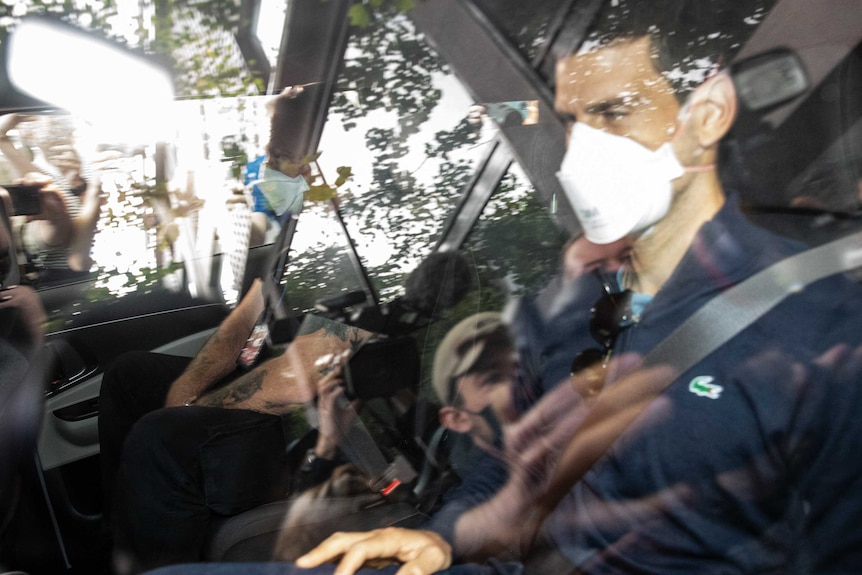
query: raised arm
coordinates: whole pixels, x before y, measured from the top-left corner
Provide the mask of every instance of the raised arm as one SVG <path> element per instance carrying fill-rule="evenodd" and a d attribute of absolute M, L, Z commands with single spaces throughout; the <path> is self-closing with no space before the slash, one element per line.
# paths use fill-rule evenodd
<path fill-rule="evenodd" d="M 25 248 L 35 252 L 50 248 L 57 248 L 67 246 L 73 233 L 73 223 L 70 215 L 65 193 L 46 175 L 39 172 L 31 172 L 24 175 L 22 183 L 28 185 L 41 185 L 40 196 L 41 210 L 39 214 L 27 216 L 27 226 L 24 234 Z"/>
<path fill-rule="evenodd" d="M 81 197 L 81 214 L 73 220 L 72 236 L 69 247 L 68 263 L 71 270 L 88 272 L 93 262 L 90 254 L 99 218 L 102 203 L 100 175 L 97 171 L 90 179 L 84 192 Z"/>
<path fill-rule="evenodd" d="M 86 188 L 80 197 L 81 205 L 80 212 L 74 219 L 68 259 L 70 269 L 77 271 L 88 271 L 92 265 L 91 250 L 104 199 L 102 192 L 102 179 L 104 171 L 110 168 L 112 162 L 122 155 L 118 152 L 109 152 L 99 153 L 91 162 L 92 170 L 86 182 Z M 76 150 L 70 146 L 64 146 L 63 153 L 53 162 L 65 173 L 71 171 L 80 174 L 81 170 L 81 160 Z"/>
<path fill-rule="evenodd" d="M 218 381 L 232 372 L 236 367 L 236 361 L 246 342 L 258 318 L 264 310 L 264 300 L 261 280 L 255 280 L 244 297 L 207 341 L 184 372 L 172 385 L 167 395 L 165 407 L 180 406 L 194 400 Z M 249 373 L 244 379 L 255 374 L 258 370 Z"/>

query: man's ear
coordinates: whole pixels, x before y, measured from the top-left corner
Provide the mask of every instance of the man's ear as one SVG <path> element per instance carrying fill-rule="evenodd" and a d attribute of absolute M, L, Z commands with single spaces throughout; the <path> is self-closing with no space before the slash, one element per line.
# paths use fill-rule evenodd
<path fill-rule="evenodd" d="M 708 80 L 698 87 L 692 95 L 692 114 L 696 123 L 698 143 L 704 149 L 713 148 L 730 131 L 736 118 L 738 103 L 735 87 L 729 73 L 720 73 Z"/>
<path fill-rule="evenodd" d="M 472 429 L 472 422 L 469 416 L 459 409 L 450 406 L 446 406 L 441 408 L 438 415 L 440 423 L 449 430 L 459 433 L 469 433 Z"/>

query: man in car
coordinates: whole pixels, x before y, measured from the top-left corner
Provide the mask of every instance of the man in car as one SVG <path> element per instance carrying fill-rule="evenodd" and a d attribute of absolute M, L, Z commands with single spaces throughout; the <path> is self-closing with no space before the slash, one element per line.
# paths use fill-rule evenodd
<path fill-rule="evenodd" d="M 449 330 L 435 351 L 431 385 L 441 405 L 438 413 L 440 423 L 452 433 L 447 442 L 450 462 L 458 475 L 472 485 L 478 482 L 486 486 L 485 495 L 491 493 L 505 480 L 506 470 L 500 459 L 502 455 L 501 427 L 513 422 L 516 415 L 512 394 L 516 371 L 513 342 L 508 328 L 501 313 L 488 311 L 471 315 L 459 322 Z M 452 501 L 445 514 L 438 514 L 433 517 L 429 528 L 445 530 L 450 519 L 483 500 L 483 495 L 471 489 L 471 493 L 461 494 L 456 488 L 444 496 Z M 155 570 L 166 573 L 206 572 L 215 566 L 207 564 L 196 566 L 180 566 Z M 244 565 L 243 569 L 268 571 L 276 565 Z M 303 524 L 314 524 L 313 518 L 306 517 Z"/>
<path fill-rule="evenodd" d="M 141 545 L 131 555 L 146 555 L 147 546 L 164 547 L 143 565 L 154 565 L 198 558 L 207 524 L 215 513 L 232 514 L 284 496 L 291 471 L 286 460 L 286 447 L 296 434 L 284 421 L 290 408 L 311 401 L 322 391 L 297 372 L 296 365 L 313 360 L 285 353 L 241 367 L 236 359 L 251 352 L 252 333 L 261 321 L 265 306 L 262 280 L 258 279 L 193 359 L 146 352 L 133 352 L 120 357 L 104 376 L 100 394 L 99 438 L 106 517 L 120 533 L 121 545 Z M 301 165 L 302 151 L 288 149 L 286 133 L 300 110 L 297 102 L 302 90 L 286 90 L 273 101 L 271 117 L 272 128 L 268 152 L 269 163 L 277 169 L 289 165 L 308 176 L 308 166 Z M 303 187 L 274 191 L 290 212 L 301 210 Z M 346 331 L 326 340 L 340 349 L 321 349 L 321 354 L 348 351 L 354 343 Z M 167 488 L 143 502 L 136 494 L 147 480 L 151 489 L 161 480 Z M 200 449 L 225 478 L 205 483 L 217 471 L 202 467 L 195 455 Z M 128 450 L 119 482 L 117 476 L 122 454 L 130 439 L 137 449 Z M 232 447 L 224 438 L 232 433 L 239 446 L 253 445 L 258 451 Z M 177 514 L 172 521 L 155 527 L 173 512 Z M 161 440 L 169 444 L 161 450 L 153 446 Z M 330 446 L 319 445 L 321 458 Z M 149 513 L 155 519 L 149 524 L 145 518 Z M 200 407 L 221 407 L 217 411 Z M 320 441 L 331 442 L 321 434 Z M 196 485 L 196 491 L 183 481 Z M 144 542 L 147 533 L 153 540 Z"/>
<path fill-rule="evenodd" d="M 278 446 L 284 444 L 273 434 L 267 435 L 258 430 L 249 431 L 232 425 L 231 418 L 220 410 L 208 409 L 194 414 L 196 428 L 166 409 L 142 419 L 144 432 L 137 428 L 128 439 L 131 445 L 124 456 L 124 468 L 139 473 L 141 478 L 122 473 L 119 483 L 122 504 L 129 507 L 118 512 L 118 534 L 123 538 L 119 560 L 134 560 L 133 570 L 199 560 L 205 527 L 202 523 L 218 503 L 210 491 L 228 494 L 231 482 L 246 482 L 268 490 L 248 496 L 276 498 L 272 488 L 281 487 L 281 496 L 290 481 L 285 475 L 280 483 L 251 475 L 228 462 L 213 461 L 214 466 L 222 462 L 230 468 L 219 474 L 229 485 L 206 485 L 204 501 L 198 494 L 198 486 L 190 484 L 180 490 L 173 478 L 185 475 L 187 483 L 193 481 L 196 472 L 181 470 L 183 456 L 201 460 L 206 467 L 209 453 L 229 455 L 229 451 L 217 450 L 220 442 L 227 448 L 249 451 L 269 460 L 255 463 L 253 459 L 243 457 L 243 465 L 252 466 L 258 475 L 270 475 L 268 468 L 282 463 L 271 445 L 254 445 L 251 441 L 257 440 Z M 499 484 L 503 467 L 490 461 L 477 469 L 474 445 L 495 455 L 500 454 L 499 426 L 512 420 L 512 386 L 515 370 L 512 344 L 500 313 L 486 312 L 465 318 L 449 331 L 435 353 L 433 384 L 442 406 L 439 412 L 440 423 L 455 433 L 450 441 L 455 471 L 463 477 L 474 474 L 482 480 Z M 348 413 L 337 409 L 337 387 L 341 378 L 331 374 L 321 382 L 321 428 L 313 454 L 317 462 L 334 460 L 341 437 L 338 430 L 346 428 Z M 174 436 L 170 429 L 182 430 L 196 440 L 178 437 L 172 447 L 143 445 L 158 437 L 169 439 Z M 176 525 L 167 524 L 160 530 L 153 525 L 173 517 L 181 522 Z M 241 416 L 250 429 L 255 419 L 252 414 Z M 213 425 L 226 432 L 223 436 L 207 431 Z M 153 463 L 177 468 L 171 472 L 154 467 Z M 199 436 L 209 436 L 216 447 L 200 441 Z M 161 493 L 169 494 L 176 502 L 171 505 Z M 202 445 L 200 454 L 193 451 L 194 444 Z M 128 483 L 134 487 L 134 493 L 126 493 Z M 179 448 L 189 444 L 189 454 Z M 131 457 L 145 458 L 133 464 Z M 129 568 L 119 564 L 118 572 Z M 487 473 L 497 473 L 497 477 L 488 477 Z"/>
<path fill-rule="evenodd" d="M 341 374 L 342 362 L 362 333 L 327 324 L 296 336 L 287 350 L 234 379 L 227 377 L 178 405 L 171 402 L 178 384 L 200 385 L 204 376 L 212 376 L 218 362 L 226 370 L 241 352 L 228 347 L 251 303 L 244 298 L 239 316 L 232 313 L 193 360 L 154 353 L 130 354 L 110 370 L 101 394 L 107 417 L 99 426 L 107 456 L 115 456 L 115 468 L 104 466 L 105 480 L 113 482 L 106 509 L 113 542 L 113 567 L 116 573 L 131 573 L 161 565 L 200 560 L 209 529 L 220 516 L 230 516 L 324 481 L 337 463 L 343 428 L 347 430 L 355 414 L 352 403 L 339 401 L 344 384 Z M 132 423 L 130 419 L 148 407 L 142 399 L 152 401 L 158 391 L 169 386 L 165 408 L 153 407 Z M 316 440 L 310 445 L 306 435 L 309 425 L 300 423 L 309 409 L 315 413 Z M 291 458 L 288 449 L 294 441 L 309 447 Z M 151 389 L 133 389 L 132 383 L 138 383 Z M 238 336 L 232 343 L 241 346 Z M 119 435 L 126 425 L 126 436 Z"/>
<path fill-rule="evenodd" d="M 546 476 L 507 439 L 507 453 L 513 460 L 508 481 L 498 494 L 460 516 L 444 542 L 437 533 L 394 529 L 336 535 L 296 562 L 303 568 L 340 560 L 337 575 L 353 573 L 368 560 L 385 556 L 405 564 L 402 573 L 424 574 L 446 569 L 453 561 L 480 560 L 533 537 L 540 523 L 539 540 L 553 542 L 568 566 L 539 572 L 616 573 L 770 572 L 853 573 L 862 562 L 862 447 L 855 439 L 862 431 L 859 369 L 862 365 L 862 296 L 859 286 L 844 277 L 831 277 L 794 294 L 668 386 L 548 515 L 540 508 Z M 740 212 L 738 191 L 724 187 L 717 170 L 719 144 L 732 128 L 738 105 L 733 79 L 722 69 L 768 10 L 756 2 L 616 0 L 601 14 L 587 40 L 574 52 L 560 55 L 556 71 L 556 108 L 570 122 L 568 148 L 559 176 L 589 240 L 605 244 L 630 235 L 634 241 L 630 260 L 617 278 L 617 289 L 634 291 L 629 325 L 610 343 L 607 387 L 622 377 L 668 378 L 668 370 L 632 371 L 632 366 L 712 297 L 803 247 L 751 225 Z M 568 346 L 552 346 L 562 338 L 535 341 L 535 356 L 543 356 L 553 369 L 543 373 L 548 390 L 562 380 L 561 355 L 593 346 L 588 312 L 571 315 Z M 566 446 L 565 436 L 536 434 L 549 445 L 538 461 L 553 464 L 555 450 Z M 451 568 L 453 573 L 479 572 L 490 567 L 465 564 Z M 581 408 L 556 421 L 562 426 L 584 415 Z"/>
<path fill-rule="evenodd" d="M 432 382 L 436 395 L 442 406 L 439 412 L 440 423 L 451 431 L 468 436 L 473 443 L 487 451 L 494 451 L 499 448 L 499 425 L 512 421 L 515 415 L 512 403 L 512 384 L 515 373 L 514 352 L 508 330 L 499 312 L 482 312 L 463 319 L 450 330 L 438 346 L 435 353 Z"/>
<path fill-rule="evenodd" d="M 325 478 L 334 467 L 343 425 L 335 425 L 321 413 L 317 443 L 302 455 L 314 477 L 296 476 L 297 461 L 287 456 L 288 447 L 308 425 L 296 419 L 306 405 L 315 402 L 319 411 L 326 398 L 330 415 L 340 420 L 350 414 L 333 407 L 338 404 L 332 393 L 326 392 L 332 384 L 332 365 L 339 365 L 372 334 L 364 330 L 309 314 L 286 350 L 247 368 L 237 368 L 238 360 L 247 356 L 248 342 L 259 340 L 254 328 L 265 306 L 258 279 L 247 294 L 193 359 L 148 352 L 132 352 L 121 357 L 105 376 L 102 383 L 99 426 L 105 495 L 106 527 L 112 528 L 116 546 L 116 570 L 124 573 L 160 565 L 200 560 L 210 524 L 219 516 L 229 516 L 284 497 Z M 470 286 L 461 277 L 460 254 L 426 258 L 408 278 L 407 291 L 411 303 L 459 299 Z M 436 288 L 412 285 L 425 279 Z"/>

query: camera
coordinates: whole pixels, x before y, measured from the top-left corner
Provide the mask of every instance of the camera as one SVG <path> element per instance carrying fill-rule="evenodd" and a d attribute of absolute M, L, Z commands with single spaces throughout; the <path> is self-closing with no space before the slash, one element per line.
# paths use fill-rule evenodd
<path fill-rule="evenodd" d="M 40 195 L 41 185 L 19 185 L 3 185 L 2 187 L 9 193 L 12 203 L 12 213 L 8 215 L 35 215 L 41 213 L 41 200 Z"/>
<path fill-rule="evenodd" d="M 362 346 L 348 361 L 344 371 L 346 387 L 346 394 L 349 399 L 361 399 L 366 400 L 382 397 L 390 397 L 403 388 L 414 388 L 418 386 L 421 360 L 414 339 L 407 337 L 385 338 L 369 342 Z"/>

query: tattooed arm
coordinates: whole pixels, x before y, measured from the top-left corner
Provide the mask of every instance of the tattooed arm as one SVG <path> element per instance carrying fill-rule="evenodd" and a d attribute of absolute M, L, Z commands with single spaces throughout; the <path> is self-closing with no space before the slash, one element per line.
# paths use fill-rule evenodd
<path fill-rule="evenodd" d="M 224 386 L 205 394 L 195 401 L 193 405 L 234 409 L 247 409 L 263 413 L 278 414 L 286 413 L 294 404 L 308 402 L 314 397 L 314 393 L 299 385 L 284 373 L 284 355 L 265 362 L 249 372 Z"/>
<path fill-rule="evenodd" d="M 264 300 L 261 281 L 255 280 L 246 295 L 203 346 L 184 372 L 172 385 L 167 395 L 165 406 L 179 406 L 201 394 L 222 378 L 231 373 L 236 367 L 236 360 L 264 307 Z"/>
<path fill-rule="evenodd" d="M 371 334 L 366 331 L 317 316 L 309 316 L 304 321 L 300 331 L 282 355 L 269 359 L 241 377 L 199 398 L 194 405 L 226 408 L 247 409 L 264 413 L 283 414 L 296 404 L 311 401 L 319 392 L 325 377 L 345 361 Z"/>

